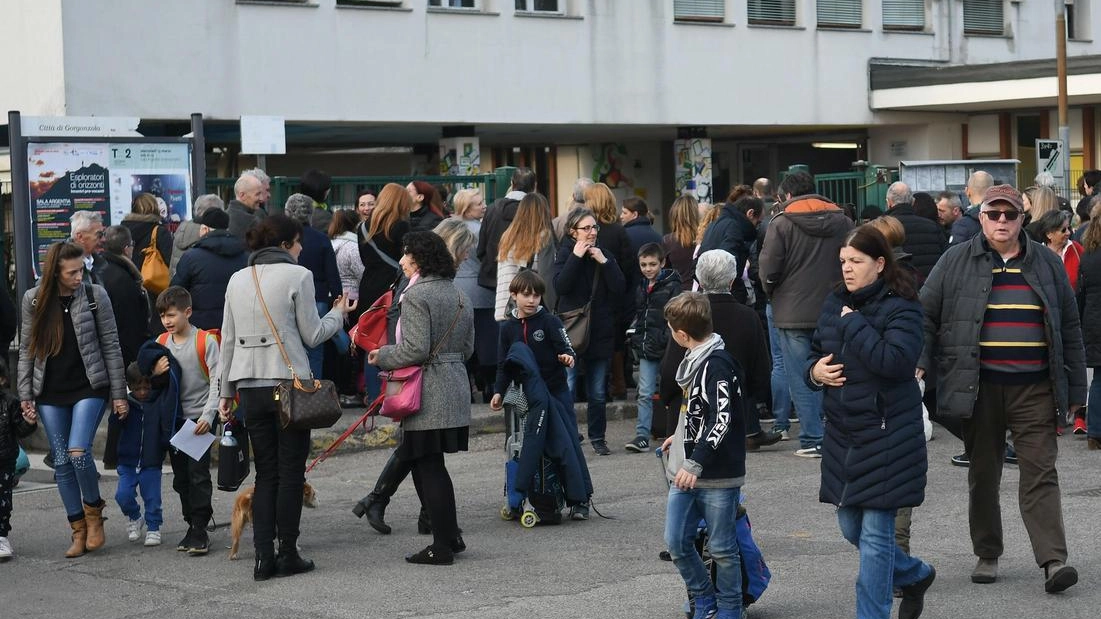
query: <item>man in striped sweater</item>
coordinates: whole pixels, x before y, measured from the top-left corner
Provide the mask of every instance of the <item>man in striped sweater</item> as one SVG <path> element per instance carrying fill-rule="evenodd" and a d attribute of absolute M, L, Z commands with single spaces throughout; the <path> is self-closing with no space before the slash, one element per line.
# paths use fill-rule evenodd
<path fill-rule="evenodd" d="M 965 446 L 972 459 L 969 474 L 969 526 L 977 564 L 971 576 L 973 583 L 993 583 L 997 578 L 997 561 L 1003 550 L 999 491 L 1007 430 L 1012 433 L 1020 463 L 1020 509 L 1038 565 L 1043 568 L 1046 592 L 1057 593 L 1077 583 L 1077 572 L 1068 565 L 1057 470 L 1056 412 L 1074 412 L 1086 402 L 1085 357 L 1075 296 L 1058 256 L 1032 241 L 1022 232 L 1023 210 L 1020 194 L 1007 184 L 989 188 L 980 209 L 981 234 L 948 250 L 933 269 L 921 292 L 925 321 L 925 346 L 917 368 L 919 377 L 936 363 L 938 412 L 963 421 Z"/>

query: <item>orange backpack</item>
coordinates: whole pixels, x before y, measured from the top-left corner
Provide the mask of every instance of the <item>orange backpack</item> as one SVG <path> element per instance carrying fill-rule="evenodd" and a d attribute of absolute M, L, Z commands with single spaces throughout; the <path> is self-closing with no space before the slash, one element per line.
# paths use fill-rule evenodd
<path fill-rule="evenodd" d="M 206 339 L 207 335 L 213 336 L 217 343 L 221 344 L 221 336 L 220 329 L 202 330 L 204 329 L 195 329 L 196 337 L 195 345 L 200 368 L 206 381 L 210 381 L 209 370 L 205 357 L 207 348 Z M 166 347 L 170 334 L 166 332 L 159 335 L 156 340 L 158 344 Z"/>

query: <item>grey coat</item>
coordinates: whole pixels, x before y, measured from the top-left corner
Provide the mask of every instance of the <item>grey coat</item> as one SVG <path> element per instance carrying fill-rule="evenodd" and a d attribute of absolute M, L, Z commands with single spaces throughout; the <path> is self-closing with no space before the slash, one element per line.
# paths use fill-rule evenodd
<path fill-rule="evenodd" d="M 379 349 L 376 365 L 385 371 L 417 365 L 425 364 L 422 387 L 422 411 L 405 419 L 402 425 L 405 430 L 418 431 L 469 426 L 471 411 L 469 384 L 464 363 L 474 352 L 473 310 L 469 298 L 457 288 L 451 280 L 431 276 L 420 279 L 407 288 L 400 301 L 401 341 L 395 345 L 388 345 Z M 431 349 L 440 341 L 457 314 L 458 320 L 446 341 L 440 346 L 438 356 L 433 360 L 428 359 Z"/>
<path fill-rule="evenodd" d="M 227 206 L 227 213 L 229 216 L 229 222 L 228 231 L 233 235 L 243 240 L 245 239 L 245 234 L 256 222 L 265 218 L 268 214 L 261 208 L 257 208 L 253 210 L 249 210 L 244 204 L 235 199 L 229 202 Z"/>
<path fill-rule="evenodd" d="M 229 280 L 223 317 L 220 365 L 220 397 L 234 397 L 240 380 L 249 380 L 275 382 L 293 378 L 280 352 L 257 296 L 251 266 L 235 273 Z M 314 347 L 332 338 L 343 325 L 343 316 L 336 308 L 319 318 L 315 303 L 312 273 L 303 266 L 279 263 L 257 265 L 263 297 L 297 375 L 304 379 L 312 377 L 305 347 Z"/>
<path fill-rule="evenodd" d="M 180 223 L 173 236 L 173 250 L 170 265 L 170 276 L 174 277 L 176 273 L 178 263 L 184 252 L 196 244 L 200 238 L 199 232 L 200 224 L 193 221 L 185 221 Z"/>
<path fill-rule="evenodd" d="M 127 395 L 122 355 L 111 302 L 104 288 L 98 285 L 90 285 L 97 308 L 93 311 L 89 308 L 86 291 L 80 288 L 74 293 L 70 308 L 75 334 L 90 385 L 94 390 L 109 386 L 112 399 L 126 399 Z M 35 400 L 42 393 L 46 361 L 31 357 L 29 350 L 32 322 L 35 311 L 35 298 L 40 288 L 35 287 L 26 291 L 22 300 L 20 350 L 17 375 L 17 389 L 20 400 L 27 401 Z"/>
<path fill-rule="evenodd" d="M 941 414 L 959 418 L 970 418 L 977 398 L 980 380 L 980 335 L 992 278 L 993 261 L 981 232 L 969 241 L 949 248 L 933 269 L 921 290 L 920 297 L 924 312 L 924 347 L 917 367 L 936 370 L 938 410 Z M 1048 336 L 1049 367 L 1057 407 L 1066 412 L 1071 404 L 1085 404 L 1087 393 L 1085 357 L 1082 334 L 1076 299 L 1060 257 L 1039 244 L 1031 242 L 1022 231 L 1020 241 L 1024 246 L 1023 274 L 1029 285 L 1040 296 L 1044 309 L 1045 330 Z"/>

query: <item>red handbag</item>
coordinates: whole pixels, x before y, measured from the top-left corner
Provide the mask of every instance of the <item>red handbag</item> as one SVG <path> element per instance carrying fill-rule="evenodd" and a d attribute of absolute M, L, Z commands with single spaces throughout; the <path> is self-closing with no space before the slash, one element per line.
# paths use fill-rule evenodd
<path fill-rule="evenodd" d="M 348 333 L 351 340 L 358 347 L 366 351 L 375 350 L 387 343 L 387 314 L 392 305 L 393 297 L 393 290 L 388 290 L 379 297 L 370 307 L 361 314 L 356 324 Z"/>

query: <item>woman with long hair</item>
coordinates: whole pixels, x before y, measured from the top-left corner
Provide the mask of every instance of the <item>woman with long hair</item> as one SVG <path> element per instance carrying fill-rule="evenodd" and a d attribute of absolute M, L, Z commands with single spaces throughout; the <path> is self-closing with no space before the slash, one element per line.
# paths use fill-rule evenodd
<path fill-rule="evenodd" d="M 1026 229 L 1031 235 L 1031 224 L 1039 221 L 1046 213 L 1059 210 L 1058 197 L 1054 190 L 1046 186 L 1032 186 L 1022 191 L 1022 200 L 1025 210 L 1026 219 L 1025 223 Z M 1032 238 L 1038 242 L 1045 243 L 1045 239 L 1037 237 Z"/>
<path fill-rule="evenodd" d="M 148 193 L 141 193 L 133 199 L 131 212 L 124 217 L 121 224 L 130 230 L 133 241 L 133 261 L 140 272 L 145 259 L 145 249 L 150 245 L 154 230 L 156 230 L 156 249 L 166 264 L 170 264 L 172 255 L 173 239 L 172 234 L 164 224 L 156 197 Z"/>
<path fill-rule="evenodd" d="M 691 290 L 694 279 L 694 261 L 697 229 L 699 225 L 698 203 L 695 197 L 688 195 L 682 195 L 675 200 L 669 210 L 669 233 L 664 235 L 662 243 L 669 267 L 677 271 L 681 279 L 682 290 Z"/>
<path fill-rule="evenodd" d="M 64 556 L 71 558 L 99 549 L 105 543 L 102 511 L 105 505 L 99 490 L 97 468 L 91 452 L 96 431 L 109 400 L 114 414 L 123 419 L 129 412 L 122 356 L 110 299 L 102 286 L 83 283 L 83 249 L 77 245 L 63 242 L 51 245 L 47 251 L 39 285 L 28 290 L 22 298 L 22 318 L 17 380 L 17 388 L 22 410 L 29 417 L 39 416 L 50 444 L 56 481 L 72 532 L 70 546 Z"/>
<path fill-rule="evenodd" d="M 840 251 L 843 284 L 825 300 L 813 338 L 812 359 L 806 362 L 805 380 L 813 389 L 824 390 L 823 409 L 826 419 L 822 451 L 820 501 L 836 505 L 839 525 L 844 538 L 858 548 L 860 560 L 856 589 L 856 615 L 862 619 L 887 619 L 891 616 L 893 587 L 902 590 L 899 617 L 914 618 L 921 614 L 925 593 L 936 577 L 933 567 L 903 551 L 895 540 L 895 511 L 923 503 L 928 466 L 919 387 L 914 376 L 923 341 L 923 315 L 913 278 L 899 266 L 885 237 L 874 226 L 864 225 L 849 233 Z"/>
<path fill-rule="evenodd" d="M 407 235 L 401 265 L 409 283 L 403 293 L 395 343 L 370 351 L 368 361 L 388 370 L 423 365 L 421 409 L 402 421 L 402 437 L 394 456 L 410 469 L 420 498 L 430 517 L 433 543 L 419 552 L 405 557 L 409 563 L 451 565 L 455 555 L 467 548 L 458 529 L 454 487 L 444 462 L 444 454 L 467 450 L 471 407 L 465 388 L 465 361 L 474 351 L 473 312 L 468 298 L 454 286 L 455 260 L 440 237 L 430 232 L 415 232 Z"/>
<path fill-rule="evenodd" d="M 310 448 L 310 431 L 285 428 L 280 422 L 279 405 L 273 388 L 281 381 L 311 376 L 306 349 L 330 340 L 343 325 L 345 317 L 356 305 L 344 295 L 334 300 L 331 310 L 322 317 L 317 313 L 312 272 L 296 263 L 301 250 L 302 223 L 279 214 L 268 216 L 249 229 L 245 239 L 252 252 L 248 267 L 233 274 L 227 287 L 219 368 L 220 392 L 219 409 L 222 422 L 230 421 L 234 398 L 239 395 L 257 472 L 252 508 L 255 553 L 254 580 L 263 581 L 277 575 L 288 576 L 313 570 L 314 562 L 300 556 L 298 546 L 306 459 Z M 274 545 L 279 540 L 278 555 Z"/>
<path fill-rule="evenodd" d="M 637 258 L 632 252 L 628 235 L 620 221 L 617 199 L 605 183 L 595 183 L 584 190 L 585 205 L 593 214 L 599 227 L 597 243 L 603 250 L 612 254 L 625 282 L 625 290 L 634 291 L 638 284 L 635 265 Z M 625 398 L 629 374 L 625 334 L 635 313 L 634 294 L 624 294 L 613 300 L 611 307 L 615 321 L 613 350 L 610 368 L 611 383 L 609 388 L 611 398 Z"/>
<path fill-rule="evenodd" d="M 358 301 L 361 279 L 365 269 L 359 253 L 359 240 L 355 231 L 360 219 L 353 210 L 339 209 L 334 211 L 327 231 L 335 254 L 338 274 L 341 279 L 342 295 L 353 301 Z M 358 378 L 362 365 L 362 357 L 350 355 L 348 346 L 334 346 L 326 354 L 335 357 L 336 370 L 334 377 L 342 395 L 341 399 L 342 405 L 355 405 L 362 402 L 358 387 Z"/>
<path fill-rule="evenodd" d="M 1087 227 L 1083 238 L 1084 252 L 1079 268 L 1077 296 L 1078 308 L 1080 313 L 1087 366 L 1093 370 L 1093 377 L 1089 388 L 1085 419 L 1080 423 L 1076 418 L 1074 426 L 1074 434 L 1088 434 L 1087 446 L 1089 450 L 1101 450 L 1101 225 L 1095 223 Z M 1094 206 L 1090 214 L 1090 222 L 1101 222 L 1101 204 Z"/>
<path fill-rule="evenodd" d="M 542 276 L 545 281 L 553 281 L 554 241 L 548 201 L 540 194 L 528 193 L 521 200 L 515 217 L 500 240 L 497 257 L 498 267 L 494 317 L 499 322 L 507 320 L 510 284 L 514 276 L 523 268 L 534 270 Z M 553 308 L 556 298 L 555 294 L 548 294 L 544 301 L 546 307 Z"/>
<path fill-rule="evenodd" d="M 424 181 L 411 181 L 405 188 L 413 202 L 413 207 L 410 213 L 410 221 L 413 231 L 431 231 L 441 221 L 447 217 L 445 206 L 439 193 L 433 185 Z"/>

